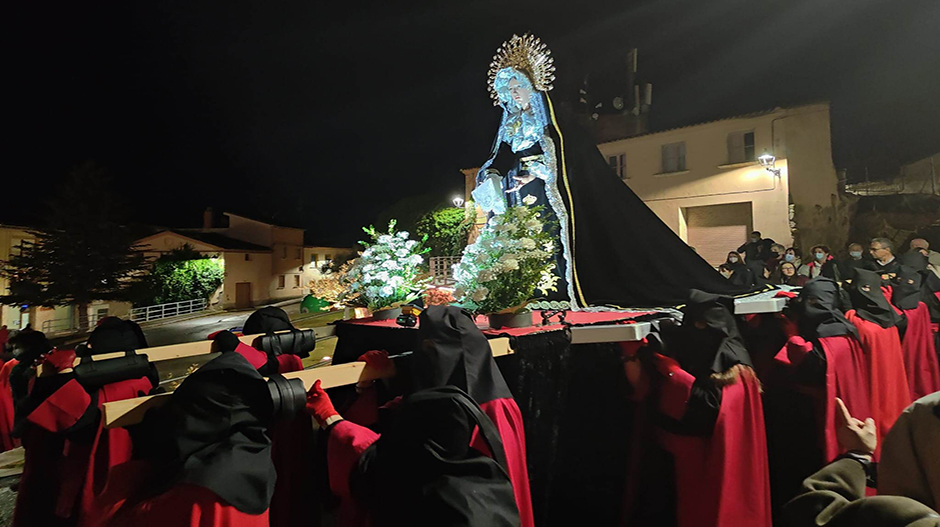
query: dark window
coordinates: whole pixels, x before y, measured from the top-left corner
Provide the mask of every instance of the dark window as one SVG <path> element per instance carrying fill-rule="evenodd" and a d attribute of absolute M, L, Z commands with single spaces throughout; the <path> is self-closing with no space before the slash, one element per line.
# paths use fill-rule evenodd
<path fill-rule="evenodd" d="M 626 179 L 625 154 L 621 153 L 613 156 L 608 156 L 608 163 L 611 169 L 616 173 L 618 177 L 622 179 Z"/>
<path fill-rule="evenodd" d="M 667 144 L 662 146 L 662 173 L 666 173 L 682 171 L 686 170 L 686 153 L 685 142 Z"/>
<path fill-rule="evenodd" d="M 284 289 L 285 287 L 285 275 L 279 275 L 278 278 L 278 289 Z"/>
<path fill-rule="evenodd" d="M 753 131 L 739 131 L 729 134 L 727 139 L 728 147 L 728 164 L 750 162 L 755 160 L 755 140 Z"/>

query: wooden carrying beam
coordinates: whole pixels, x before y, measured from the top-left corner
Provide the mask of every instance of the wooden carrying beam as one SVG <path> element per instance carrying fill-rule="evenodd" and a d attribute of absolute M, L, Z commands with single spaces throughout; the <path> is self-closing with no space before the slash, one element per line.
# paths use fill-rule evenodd
<path fill-rule="evenodd" d="M 154 347 L 136 350 L 137 355 L 147 355 L 149 362 L 159 362 L 169 360 L 206 355 L 216 352 L 213 348 L 215 342 L 209 339 L 200 341 Z M 335 334 L 335 326 L 313 328 L 317 339 L 329 338 Z M 115 352 L 93 355 L 87 358 L 96 361 L 123 357 L 125 352 Z M 238 337 L 241 342 L 250 345 L 265 334 L 256 334 Z M 76 357 L 74 364 L 76 367 L 80 362 L 80 358 Z M 280 331 L 279 333 L 285 333 L 289 331 Z"/>
<path fill-rule="evenodd" d="M 392 377 L 396 373 L 394 367 L 387 370 L 367 369 L 365 361 L 341 364 L 287 373 L 283 377 L 302 379 L 305 390 L 309 390 L 317 380 L 321 380 L 321 387 L 330 388 L 355 384 L 356 382 Z M 159 407 L 166 403 L 172 393 L 155 395 L 107 403 L 103 405 L 102 416 L 105 428 L 123 427 L 139 423 L 149 409 Z M 513 353 L 507 337 L 488 340 L 494 357 Z"/>

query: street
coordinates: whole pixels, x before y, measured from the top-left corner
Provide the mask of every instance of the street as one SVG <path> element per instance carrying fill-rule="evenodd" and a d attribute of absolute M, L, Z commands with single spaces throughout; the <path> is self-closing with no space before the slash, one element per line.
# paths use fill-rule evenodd
<path fill-rule="evenodd" d="M 149 327 L 142 325 L 149 346 L 152 347 L 204 340 L 210 334 L 217 331 L 234 327 L 241 327 L 253 310 L 234 312 L 215 312 L 201 317 Z M 299 312 L 299 301 L 282 307 L 291 317 Z"/>

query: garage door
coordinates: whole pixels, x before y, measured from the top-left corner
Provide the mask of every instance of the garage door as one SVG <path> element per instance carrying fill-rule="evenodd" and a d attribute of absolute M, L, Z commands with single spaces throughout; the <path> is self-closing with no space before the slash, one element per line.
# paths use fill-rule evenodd
<path fill-rule="evenodd" d="M 725 262 L 728 252 L 736 249 L 748 239 L 748 235 L 752 230 L 752 209 L 751 202 L 736 203 L 685 208 L 684 212 L 687 226 L 688 242 L 706 261 L 715 266 Z"/>

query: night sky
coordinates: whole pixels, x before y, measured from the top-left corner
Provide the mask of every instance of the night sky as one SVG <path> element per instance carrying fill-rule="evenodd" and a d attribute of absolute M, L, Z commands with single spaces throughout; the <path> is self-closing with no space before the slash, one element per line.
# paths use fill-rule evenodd
<path fill-rule="evenodd" d="M 739 1 L 735 0 L 430 2 L 424 1 L 340 2 L 189 1 L 28 3 L 30 12 L 7 13 L 6 86 L 13 89 L 5 104 L 6 141 L 0 222 L 36 223 L 41 210 L 36 204 L 75 165 L 89 158 L 109 170 L 119 193 L 133 206 L 135 222 L 174 226 L 198 226 L 206 205 L 307 228 L 309 243 L 352 243 L 360 227 L 403 198 L 425 193 L 446 200 L 463 189 L 461 167 L 479 166 L 490 148 L 499 114 L 486 93 L 485 75 L 494 49 L 514 33 L 533 32 L 549 44 L 557 61 L 556 100 L 574 101 L 584 73 L 608 66 L 631 47 L 639 48 L 640 80 L 653 83 L 652 126 L 660 129 L 777 106 L 831 99 L 835 163 L 839 168 L 881 170 L 940 151 L 940 1 L 845 0 Z"/>

